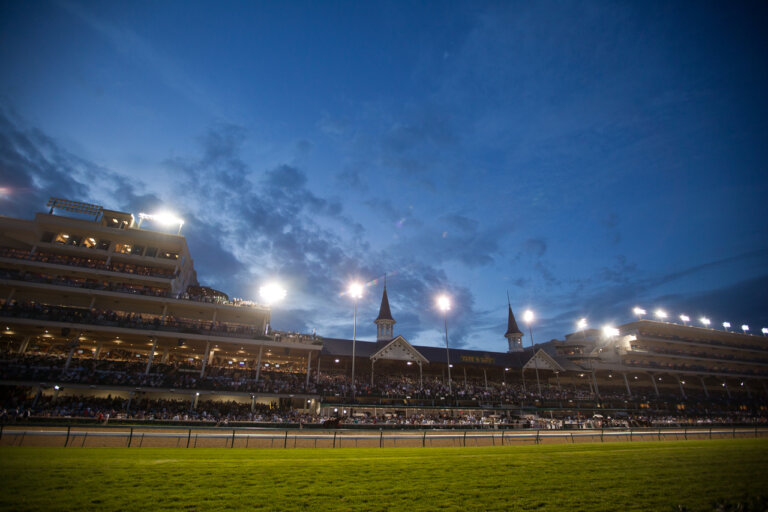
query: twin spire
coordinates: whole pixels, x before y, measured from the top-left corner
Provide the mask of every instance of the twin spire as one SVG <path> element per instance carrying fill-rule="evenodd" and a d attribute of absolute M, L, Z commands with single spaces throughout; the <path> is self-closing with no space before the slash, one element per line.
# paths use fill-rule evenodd
<path fill-rule="evenodd" d="M 378 317 L 374 322 L 377 326 L 377 343 L 383 343 L 388 342 L 394 338 L 393 333 L 393 327 L 396 322 L 393 318 L 391 312 L 388 299 L 386 287 L 386 275 L 385 278 L 385 283 Z"/>

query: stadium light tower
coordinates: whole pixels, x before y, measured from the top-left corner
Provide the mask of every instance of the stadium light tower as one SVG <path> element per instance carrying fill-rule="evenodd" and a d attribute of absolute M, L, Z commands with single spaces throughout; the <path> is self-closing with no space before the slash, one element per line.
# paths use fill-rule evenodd
<path fill-rule="evenodd" d="M 604 336 L 609 338 L 617 336 L 620 334 L 620 330 L 616 328 L 611 325 L 605 325 L 603 328 L 603 332 Z"/>
<path fill-rule="evenodd" d="M 725 331 L 728 332 L 731 326 L 730 322 L 726 322 L 728 321 L 724 322 L 723 321 L 722 325 Z"/>
<path fill-rule="evenodd" d="M 358 300 L 362 297 L 363 290 L 363 286 L 357 282 L 353 282 L 349 287 L 348 294 L 353 298 L 354 302 L 353 327 L 352 363 L 351 368 L 351 379 L 352 399 L 354 403 L 356 389 L 355 382 L 355 367 L 356 345 L 356 317 Z"/>
<path fill-rule="evenodd" d="M 585 331 L 588 326 L 588 323 L 586 318 L 580 318 L 577 323 L 577 327 L 582 333 L 582 337 L 585 338 Z"/>
<path fill-rule="evenodd" d="M 286 291 L 282 286 L 277 283 L 269 283 L 259 288 L 259 293 L 261 298 L 269 307 L 267 323 L 265 327 L 265 334 L 269 333 L 271 321 L 271 310 L 273 305 L 284 299 L 286 295 Z"/>
<path fill-rule="evenodd" d="M 654 313 L 657 318 L 662 321 L 666 320 L 668 316 L 668 314 L 662 309 L 657 309 Z"/>
<path fill-rule="evenodd" d="M 451 369 L 450 356 L 448 340 L 447 327 L 447 313 L 451 306 L 449 297 L 445 295 L 442 295 L 437 298 L 437 303 L 438 307 L 444 314 L 444 326 L 446 350 L 447 364 L 448 378 L 449 392 L 452 396 Z"/>
<path fill-rule="evenodd" d="M 638 317 L 638 320 L 642 320 L 642 317 L 647 314 L 646 310 L 642 308 L 638 307 L 634 307 L 633 310 L 633 314 Z"/>
<path fill-rule="evenodd" d="M 747 333 L 749 330 L 749 325 L 745 324 L 741 325 L 741 327 L 744 334 L 748 334 Z"/>
<path fill-rule="evenodd" d="M 706 317 L 702 317 L 701 316 L 700 321 L 705 327 L 709 328 L 709 327 L 711 323 L 710 319 Z"/>
<path fill-rule="evenodd" d="M 680 320 L 682 321 L 684 325 L 686 325 L 688 324 L 686 323 L 690 321 L 690 317 L 684 314 L 680 314 L 682 315 L 679 315 Z"/>
<path fill-rule="evenodd" d="M 531 347 L 534 348 L 534 343 L 532 331 L 532 324 L 535 318 L 534 312 L 529 309 L 524 312 L 523 317 L 524 322 L 528 325 L 531 342 Z M 536 355 L 534 350 L 533 358 L 534 356 L 534 363 L 537 382 L 537 387 L 540 399 L 541 397 L 541 391 L 537 359 L 535 359 Z"/>
<path fill-rule="evenodd" d="M 768 334 L 768 328 L 764 327 L 761 330 L 763 336 L 767 336 Z"/>

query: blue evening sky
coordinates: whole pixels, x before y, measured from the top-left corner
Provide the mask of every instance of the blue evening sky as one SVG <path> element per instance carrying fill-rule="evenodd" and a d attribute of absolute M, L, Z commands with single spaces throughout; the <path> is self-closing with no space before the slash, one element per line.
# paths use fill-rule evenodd
<path fill-rule="evenodd" d="M 355 277 L 370 284 L 359 306 L 359 336 L 372 340 L 385 272 L 397 332 L 416 344 L 441 345 L 442 320 L 433 300 L 442 291 L 454 298 L 448 322 L 451 345 L 494 350 L 505 349 L 507 290 L 519 319 L 528 306 L 535 311 L 534 340 L 545 341 L 574 331 L 576 319 L 586 316 L 592 326 L 630 321 L 633 305 L 748 325 L 757 333 L 768 322 L 768 9 L 762 2 L 149 2 L 0 2 L 0 214 L 27 217 L 43 209 L 48 196 L 66 197 L 133 212 L 171 209 L 187 220 L 184 227 L 201 283 L 240 297 L 257 299 L 259 285 L 276 278 L 288 288 L 287 300 L 274 309 L 274 327 L 344 338 L 352 335 L 352 302 L 342 292 Z"/>

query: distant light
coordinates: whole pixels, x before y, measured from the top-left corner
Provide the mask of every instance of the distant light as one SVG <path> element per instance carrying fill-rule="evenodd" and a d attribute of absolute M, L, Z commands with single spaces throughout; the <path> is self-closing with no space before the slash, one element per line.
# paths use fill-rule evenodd
<path fill-rule="evenodd" d="M 453 364 L 449 364 L 449 368 L 453 368 Z"/>
<path fill-rule="evenodd" d="M 446 312 L 450 309 L 451 305 L 449 296 L 444 295 L 440 295 L 437 299 L 437 305 L 438 307 L 441 311 Z"/>
<path fill-rule="evenodd" d="M 726 331 L 731 327 L 731 326 L 730 322 L 723 322 L 722 325 Z"/>
<path fill-rule="evenodd" d="M 352 298 L 357 299 L 361 298 L 363 293 L 363 287 L 359 282 L 355 282 L 349 285 L 348 293 Z"/>
<path fill-rule="evenodd" d="M 657 309 L 654 314 L 655 314 L 656 317 L 660 319 L 665 319 L 669 316 L 668 315 L 665 311 L 661 309 Z"/>
<path fill-rule="evenodd" d="M 749 331 L 749 325 L 745 324 L 744 323 L 741 327 L 742 331 L 745 333 Z"/>
<path fill-rule="evenodd" d="M 54 388 L 55 390 L 59 390 L 61 388 L 57 385 L 55 385 Z"/>
<path fill-rule="evenodd" d="M 642 308 L 638 307 L 634 307 L 633 310 L 633 314 L 636 316 L 641 317 L 647 314 L 646 310 Z"/>
<path fill-rule="evenodd" d="M 533 322 L 535 317 L 534 312 L 529 309 L 525 311 L 523 315 L 523 319 L 525 323 L 529 324 Z"/>
<path fill-rule="evenodd" d="M 339 363 L 340 361 L 338 358 L 334 360 L 335 363 Z"/>
<path fill-rule="evenodd" d="M 407 361 L 406 365 L 407 364 L 409 366 L 413 365 L 412 364 L 412 363 L 411 361 Z"/>
<path fill-rule="evenodd" d="M 286 295 L 286 290 L 282 286 L 277 283 L 269 283 L 259 288 L 259 293 L 261 298 L 267 305 L 271 305 L 281 301 Z"/>
<path fill-rule="evenodd" d="M 609 337 L 611 337 L 618 336 L 620 333 L 619 329 L 616 328 L 611 325 L 605 325 L 603 328 L 603 332 L 604 336 Z"/>
<path fill-rule="evenodd" d="M 711 323 L 710 319 L 706 317 L 701 317 L 700 320 L 701 323 L 707 327 L 709 327 L 709 326 Z"/>
<path fill-rule="evenodd" d="M 201 394 L 198 392 L 196 392 L 195 395 L 198 396 Z"/>
<path fill-rule="evenodd" d="M 768 335 L 768 328 L 764 327 L 761 330 L 762 334 L 764 335 Z"/>
<path fill-rule="evenodd" d="M 586 318 L 582 318 L 578 320 L 577 324 L 577 328 L 580 330 L 584 330 L 587 328 L 588 324 L 587 320 Z"/>
<path fill-rule="evenodd" d="M 686 315 L 682 314 L 678 317 L 685 323 L 686 323 L 690 321 L 690 317 Z"/>
<path fill-rule="evenodd" d="M 338 409 L 336 408 L 334 408 L 334 413 L 337 413 L 338 411 Z"/>

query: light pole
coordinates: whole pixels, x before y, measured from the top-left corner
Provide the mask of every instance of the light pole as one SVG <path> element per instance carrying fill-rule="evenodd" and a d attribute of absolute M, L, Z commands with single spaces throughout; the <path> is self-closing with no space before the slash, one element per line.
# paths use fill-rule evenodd
<path fill-rule="evenodd" d="M 588 323 L 586 318 L 580 318 L 577 323 L 577 327 L 582 333 L 582 337 L 585 338 L 585 331 L 588 326 Z"/>
<path fill-rule="evenodd" d="M 690 320 L 690 317 L 684 314 L 680 314 L 682 315 L 679 315 L 680 320 L 683 322 L 684 326 L 687 326 L 687 322 L 691 321 Z"/>
<path fill-rule="evenodd" d="M 666 312 L 662 309 L 657 309 L 654 313 L 657 318 L 661 321 L 662 321 L 666 320 L 668 316 Z"/>
<path fill-rule="evenodd" d="M 767 336 L 768 334 L 768 328 L 764 327 L 763 327 L 761 331 L 763 335 L 763 336 Z"/>
<path fill-rule="evenodd" d="M 722 325 L 725 331 L 728 332 L 729 332 L 729 329 L 731 326 L 730 322 L 723 322 Z"/>
<path fill-rule="evenodd" d="M 642 308 L 638 307 L 634 307 L 633 310 L 633 314 L 638 317 L 638 320 L 642 320 L 642 317 L 647 314 L 646 310 Z"/>
<path fill-rule="evenodd" d="M 744 334 L 748 334 L 747 333 L 749 330 L 749 325 L 745 324 L 744 323 L 741 327 L 742 330 Z"/>
<path fill-rule="evenodd" d="M 528 324 L 531 341 L 531 346 L 533 349 L 534 345 L 532 331 L 532 324 L 534 320 L 535 316 L 532 310 L 529 309 L 525 311 L 523 316 L 524 322 Z M 535 359 L 536 355 L 534 350 L 534 363 L 537 382 L 537 387 L 540 399 L 541 397 L 541 391 L 537 360 Z"/>
<path fill-rule="evenodd" d="M 438 297 L 437 302 L 438 307 L 444 314 L 444 322 L 445 336 L 446 352 L 447 364 L 448 378 L 449 394 L 452 395 L 451 367 L 449 347 L 447 329 L 447 312 L 450 308 L 450 299 L 446 295 L 442 295 Z"/>
<path fill-rule="evenodd" d="M 356 345 L 356 316 L 358 299 L 362 297 L 363 286 L 356 282 L 350 285 L 348 292 L 350 296 L 354 299 L 353 331 L 352 359 L 351 372 L 351 379 L 352 399 L 354 403 L 356 386 L 355 385 L 355 367 Z"/>
<path fill-rule="evenodd" d="M 700 321 L 706 328 L 709 328 L 709 326 L 711 323 L 710 319 L 706 317 L 702 317 L 701 316 Z"/>

